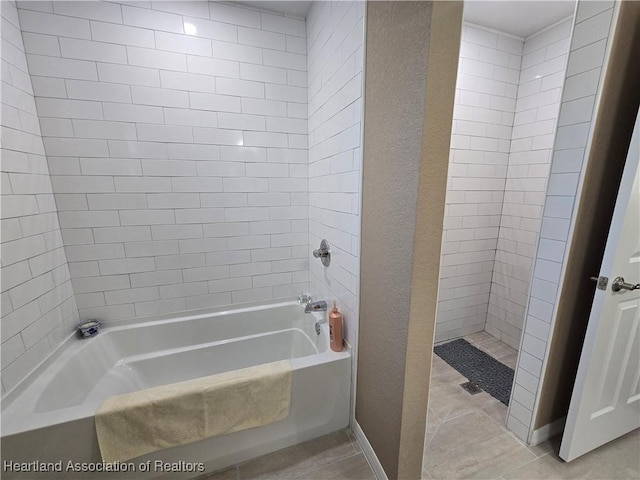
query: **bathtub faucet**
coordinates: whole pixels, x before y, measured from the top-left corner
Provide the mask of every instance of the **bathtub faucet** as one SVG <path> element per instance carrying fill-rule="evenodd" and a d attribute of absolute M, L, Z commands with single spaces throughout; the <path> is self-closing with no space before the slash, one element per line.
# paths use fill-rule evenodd
<path fill-rule="evenodd" d="M 305 313 L 310 313 L 316 311 L 326 311 L 327 309 L 327 305 L 326 301 L 317 301 L 315 302 L 311 302 L 306 304 L 305 309 Z"/>
<path fill-rule="evenodd" d="M 326 301 L 317 301 L 315 302 L 310 302 L 305 305 L 305 313 L 311 313 L 315 311 L 327 311 L 327 305 Z M 315 331 L 318 336 L 321 332 L 321 325 L 327 322 L 326 318 L 321 319 L 315 322 Z"/>

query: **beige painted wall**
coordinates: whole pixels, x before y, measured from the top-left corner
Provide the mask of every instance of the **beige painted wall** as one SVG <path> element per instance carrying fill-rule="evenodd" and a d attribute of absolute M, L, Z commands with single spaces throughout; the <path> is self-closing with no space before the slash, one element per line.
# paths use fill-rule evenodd
<path fill-rule="evenodd" d="M 426 69 L 431 2 L 370 2 L 367 6 L 363 183 L 360 320 L 356 406 L 356 420 L 364 431 L 389 478 L 397 478 L 398 469 L 404 376 L 411 292 L 413 248 L 426 86 Z"/>
<path fill-rule="evenodd" d="M 361 274 L 360 328 L 356 409 L 356 419 L 367 437 L 389 478 L 420 478 L 436 299 L 447 168 L 462 11 L 461 2 L 369 2 L 367 12 Z"/>
<path fill-rule="evenodd" d="M 437 305 L 441 245 L 449 158 L 449 153 L 462 22 L 463 3 L 454 1 L 434 2 L 431 15 L 422 157 L 419 181 L 414 244 L 411 295 L 406 361 L 400 449 L 399 478 L 421 478 L 431 365 Z"/>

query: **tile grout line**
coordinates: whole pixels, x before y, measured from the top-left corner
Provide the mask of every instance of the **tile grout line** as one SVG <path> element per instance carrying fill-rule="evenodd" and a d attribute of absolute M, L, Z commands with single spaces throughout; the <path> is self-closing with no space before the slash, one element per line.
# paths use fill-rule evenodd
<path fill-rule="evenodd" d="M 504 475 L 506 475 L 517 470 L 527 466 L 546 456 L 550 455 L 550 451 L 545 454 L 540 456 L 535 456 L 532 451 L 531 453 L 536 457 L 531 460 L 522 464 L 519 465 L 511 469 L 504 472 L 503 472 L 502 476 L 504 479 Z"/>

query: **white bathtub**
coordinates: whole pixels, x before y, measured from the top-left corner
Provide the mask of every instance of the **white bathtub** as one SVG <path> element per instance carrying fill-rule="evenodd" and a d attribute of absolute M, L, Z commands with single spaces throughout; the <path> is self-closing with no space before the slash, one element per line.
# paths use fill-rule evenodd
<path fill-rule="evenodd" d="M 93 418 L 96 408 L 109 396 L 285 359 L 291 359 L 293 370 L 291 409 L 287 418 L 275 423 L 149 454 L 132 460 L 135 466 L 148 461 L 203 463 L 209 472 L 346 427 L 349 422 L 351 364 L 349 350 L 338 353 L 329 350 L 327 323 L 323 324 L 320 336 L 315 333 L 315 322 L 326 313 L 305 314 L 302 307 L 294 301 L 227 310 L 210 311 L 176 318 L 157 317 L 103 327 L 99 335 L 88 340 L 70 339 L 2 401 L 2 460 L 18 462 L 64 462 L 100 462 Z M 119 473 L 58 473 L 59 478 L 189 478 L 199 475 L 190 471 L 183 475 L 153 471 L 144 474 L 138 470 L 133 476 L 131 472 Z M 53 478 L 51 473 L 9 473 L 5 467 L 1 478 Z"/>

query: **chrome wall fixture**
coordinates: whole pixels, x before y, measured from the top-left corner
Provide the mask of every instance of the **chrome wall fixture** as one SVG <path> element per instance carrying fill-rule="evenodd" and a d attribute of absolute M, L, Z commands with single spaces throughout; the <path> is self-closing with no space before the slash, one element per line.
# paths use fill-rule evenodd
<path fill-rule="evenodd" d="M 330 247 L 327 241 L 323 239 L 320 244 L 320 248 L 313 251 L 313 255 L 315 258 L 319 258 L 324 266 L 327 267 L 330 265 L 331 256 L 330 251 Z"/>

